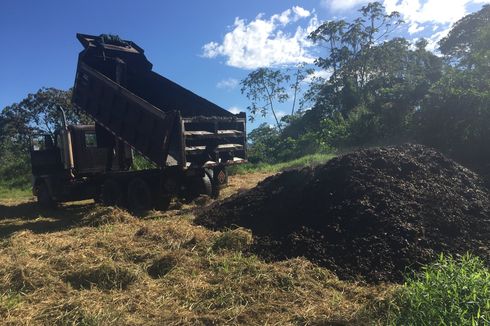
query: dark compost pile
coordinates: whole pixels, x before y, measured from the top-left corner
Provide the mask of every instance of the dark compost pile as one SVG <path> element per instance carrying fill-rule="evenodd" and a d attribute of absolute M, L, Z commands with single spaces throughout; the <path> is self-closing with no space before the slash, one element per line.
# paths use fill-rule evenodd
<path fill-rule="evenodd" d="M 490 211 L 488 192 L 477 175 L 432 149 L 419 145 L 404 145 L 371 149 L 341 156 L 317 167 L 286 171 L 266 179 L 252 189 L 211 205 L 197 216 L 196 223 L 215 229 L 243 226 L 252 230 L 254 237 L 253 252 L 269 260 L 303 256 L 322 266 L 328 267 L 342 279 L 361 279 L 369 282 L 390 281 L 400 281 L 408 267 L 415 270 L 421 264 L 429 262 L 439 253 L 462 254 L 469 251 L 489 261 Z"/>

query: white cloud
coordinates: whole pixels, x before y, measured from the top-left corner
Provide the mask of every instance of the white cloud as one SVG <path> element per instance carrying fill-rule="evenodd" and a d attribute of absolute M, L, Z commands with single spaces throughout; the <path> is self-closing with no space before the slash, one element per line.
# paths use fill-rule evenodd
<path fill-rule="evenodd" d="M 233 106 L 227 109 L 227 110 L 232 113 L 235 114 L 237 114 L 241 112 L 241 109 L 239 107 Z"/>
<path fill-rule="evenodd" d="M 279 21 L 282 25 L 286 25 L 291 22 L 295 22 L 302 18 L 310 17 L 311 13 L 309 11 L 303 8 L 298 6 L 294 6 L 293 8 L 285 10 L 280 14 L 276 14 L 272 16 L 270 20 L 273 21 Z M 260 15 L 256 18 L 262 18 L 263 16 L 264 15 Z"/>
<path fill-rule="evenodd" d="M 306 38 L 319 25 L 316 15 L 301 7 L 295 6 L 278 14 L 272 15 L 268 20 L 263 14 L 259 14 L 252 22 L 236 17 L 232 30 L 225 34 L 222 42 L 209 42 L 203 46 L 203 56 L 208 58 L 225 57 L 227 65 L 239 68 L 254 69 L 261 67 L 288 65 L 303 62 L 313 63 L 314 58 L 308 51 L 314 44 Z M 305 26 L 300 26 L 298 22 L 310 18 Z M 292 26 L 294 22 L 296 26 Z"/>
<path fill-rule="evenodd" d="M 283 117 L 287 115 L 287 113 L 283 111 L 279 110 L 276 112 L 276 115 L 279 120 Z"/>
<path fill-rule="evenodd" d="M 430 37 L 427 39 L 428 43 L 426 49 L 429 51 L 436 52 L 436 51 L 438 47 L 438 42 L 444 37 L 448 34 L 451 29 L 451 27 L 447 27 L 447 28 L 441 31 L 434 34 Z"/>
<path fill-rule="evenodd" d="M 356 9 L 362 4 L 367 3 L 370 1 L 368 0 L 322 0 L 321 5 L 326 8 L 333 11 L 344 11 L 355 8 Z"/>
<path fill-rule="evenodd" d="M 234 89 L 239 85 L 239 81 L 237 79 L 233 78 L 228 78 L 220 81 L 216 84 L 216 87 L 220 89 L 226 89 L 230 90 Z"/>
<path fill-rule="evenodd" d="M 414 23 L 410 24 L 408 31 L 410 35 L 423 31 L 425 29 L 424 27 L 415 22 L 412 22 Z"/>
<path fill-rule="evenodd" d="M 309 11 L 303 8 L 298 6 L 294 6 L 292 9 L 295 15 L 298 19 L 301 18 L 305 18 L 310 16 L 311 14 Z"/>
<path fill-rule="evenodd" d="M 203 56 L 210 58 L 213 58 L 219 55 L 220 54 L 220 50 L 219 49 L 220 45 L 218 43 L 214 42 L 209 42 L 203 46 Z"/>
<path fill-rule="evenodd" d="M 467 14 L 467 6 L 471 4 L 477 4 L 490 3 L 490 0 L 427 0 L 423 1 L 419 0 L 384 0 L 384 5 L 387 12 L 397 11 L 401 14 L 403 19 L 409 24 L 408 32 L 411 34 L 419 33 L 426 28 L 422 24 L 433 24 L 432 29 L 434 26 L 447 28 Z M 441 37 L 442 34 L 439 34 L 439 40 Z"/>
<path fill-rule="evenodd" d="M 430 22 L 442 24 L 453 23 L 466 14 L 466 4 L 471 2 L 473 0 L 453 0 L 449 1 L 445 0 L 428 0 L 424 2 L 417 0 L 385 0 L 384 4 L 387 12 L 396 11 L 400 12 L 405 20 L 406 20 L 410 23 L 420 24 Z"/>
<path fill-rule="evenodd" d="M 447 35 L 454 23 L 469 13 L 467 7 L 472 4 L 477 4 L 490 3 L 490 0 L 423 0 L 384 0 L 384 5 L 387 12 L 398 11 L 402 17 L 409 24 L 408 33 L 411 35 L 419 33 L 423 31 L 427 28 L 433 32 L 428 38 L 428 44 L 427 49 L 431 51 L 436 52 L 440 40 Z"/>
<path fill-rule="evenodd" d="M 409 25 L 408 34 L 415 34 L 423 31 L 428 26 L 422 26 L 425 24 L 434 24 L 445 29 L 464 16 L 468 13 L 467 6 L 473 4 L 483 4 L 490 3 L 490 0 L 384 0 L 383 3 L 388 13 L 395 11 L 400 12 L 403 18 Z M 321 5 L 326 8 L 332 11 L 345 11 L 359 8 L 370 0 L 321 0 Z"/>
<path fill-rule="evenodd" d="M 316 70 L 312 72 L 314 73 L 309 74 L 304 80 L 304 82 L 309 83 L 320 79 L 321 80 L 325 80 L 329 79 L 332 74 L 333 74 L 333 70 L 331 69 L 327 69 L 329 70 Z"/>

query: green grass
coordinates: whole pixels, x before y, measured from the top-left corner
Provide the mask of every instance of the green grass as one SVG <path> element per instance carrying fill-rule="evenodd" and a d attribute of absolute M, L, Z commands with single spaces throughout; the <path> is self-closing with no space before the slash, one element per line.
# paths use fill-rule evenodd
<path fill-rule="evenodd" d="M 34 196 L 32 195 L 32 191 L 33 190 L 28 187 L 18 188 L 12 188 L 7 186 L 0 183 L 0 199 L 13 199 L 28 198 Z"/>
<path fill-rule="evenodd" d="M 8 312 L 10 310 L 14 308 L 22 303 L 22 298 L 21 294 L 18 293 L 13 291 L 7 291 L 7 292 L 0 294 L 0 313 Z"/>
<path fill-rule="evenodd" d="M 490 272 L 481 259 L 467 254 L 459 259 L 441 255 L 438 261 L 423 268 L 420 274 L 407 277 L 405 284 L 394 296 L 394 301 L 389 314 L 389 324 L 398 325 L 490 325 Z"/>
<path fill-rule="evenodd" d="M 324 163 L 336 156 L 335 154 L 327 153 L 318 153 L 309 155 L 293 160 L 287 162 L 283 162 L 274 164 L 264 163 L 259 163 L 255 164 L 249 163 L 234 166 L 229 169 L 229 174 L 245 174 L 255 172 L 268 172 L 273 173 L 281 171 L 292 168 L 296 168 L 308 166 L 312 166 Z"/>

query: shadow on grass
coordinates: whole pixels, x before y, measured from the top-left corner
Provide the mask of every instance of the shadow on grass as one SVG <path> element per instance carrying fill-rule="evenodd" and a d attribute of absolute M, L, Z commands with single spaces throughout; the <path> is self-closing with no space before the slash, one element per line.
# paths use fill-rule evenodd
<path fill-rule="evenodd" d="M 25 202 L 14 205 L 4 205 L 0 204 L 0 238 L 4 238 L 9 236 L 15 232 L 28 230 L 37 233 L 42 233 L 59 231 L 67 229 L 79 223 L 80 221 L 94 205 L 91 203 L 81 203 L 65 205 L 55 209 L 42 209 L 34 202 Z"/>

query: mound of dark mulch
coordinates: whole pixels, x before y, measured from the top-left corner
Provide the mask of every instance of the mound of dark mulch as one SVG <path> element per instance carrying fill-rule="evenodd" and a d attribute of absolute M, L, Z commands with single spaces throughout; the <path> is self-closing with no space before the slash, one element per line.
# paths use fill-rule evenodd
<path fill-rule="evenodd" d="M 369 282 L 388 281 L 400 281 L 409 266 L 412 270 L 432 260 L 438 253 L 462 254 L 469 251 L 489 261 L 490 233 L 490 200 L 486 189 L 477 175 L 432 149 L 419 145 L 404 145 L 371 149 L 341 156 L 317 167 L 286 171 L 268 178 L 252 189 L 211 205 L 197 216 L 196 223 L 215 229 L 229 228 L 237 225 L 251 229 L 254 235 L 254 251 L 262 257 L 272 260 L 303 256 L 334 271 L 342 279 L 362 279 Z"/>

